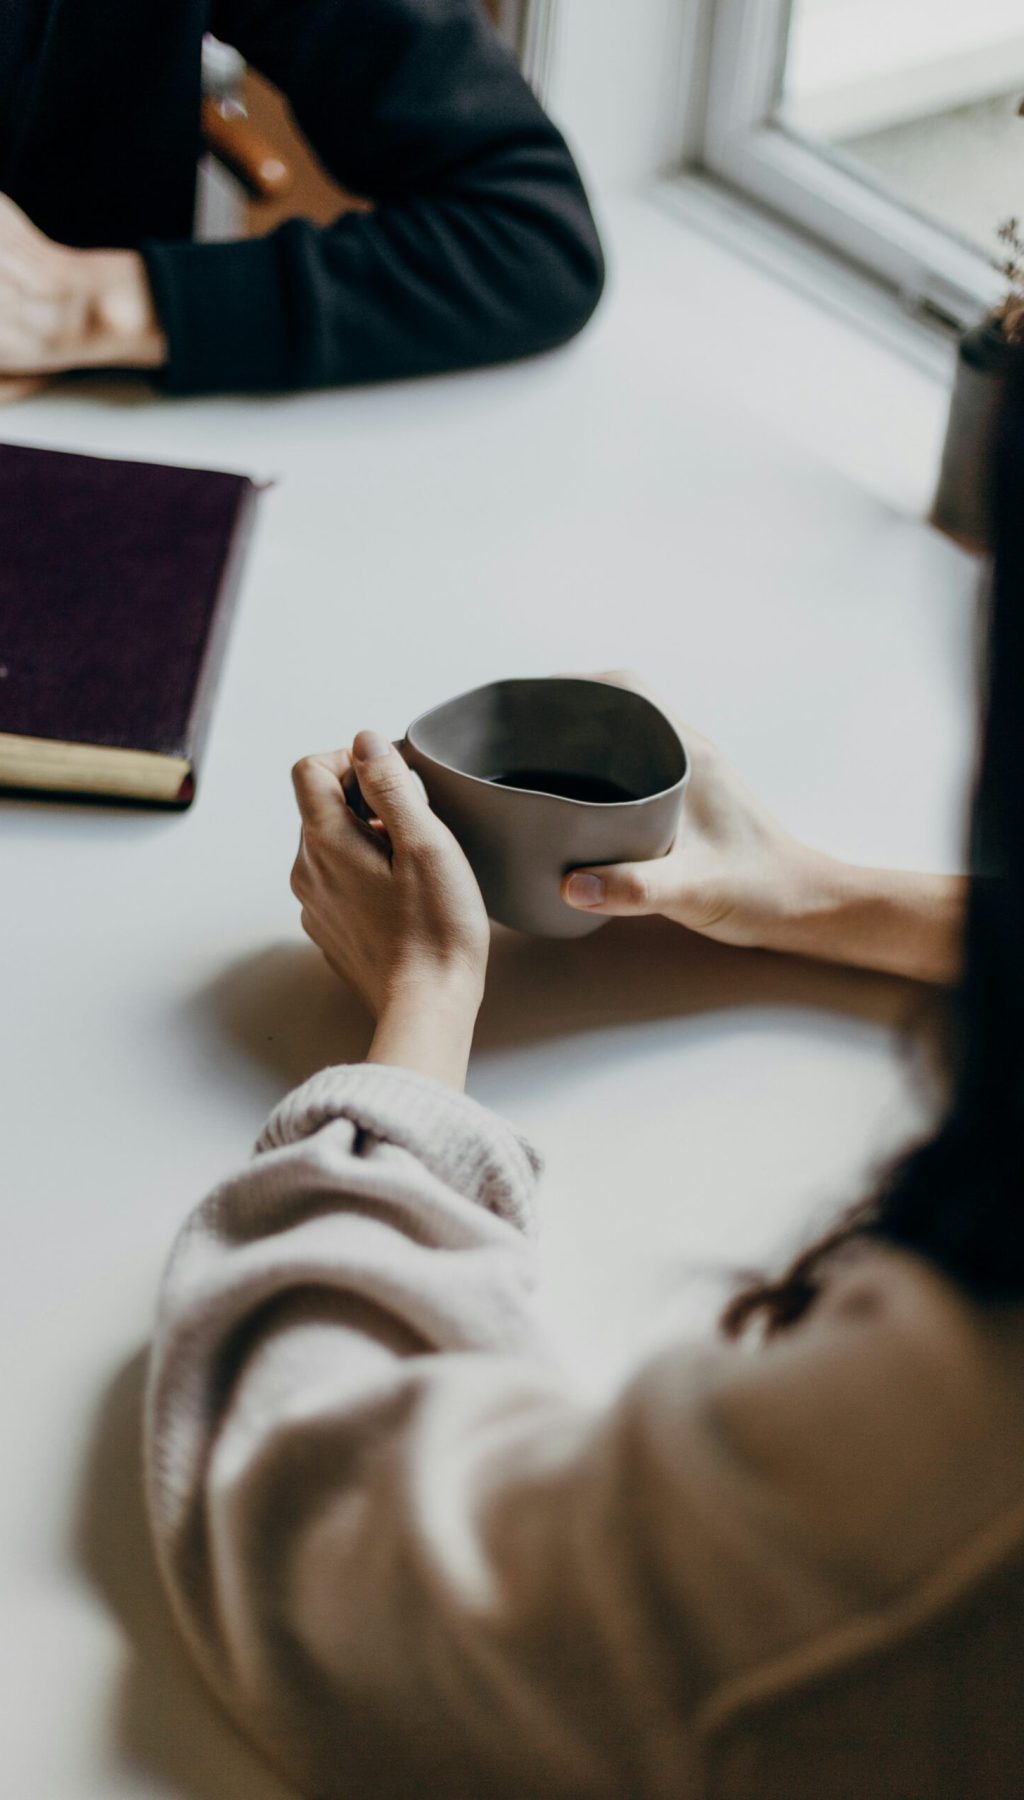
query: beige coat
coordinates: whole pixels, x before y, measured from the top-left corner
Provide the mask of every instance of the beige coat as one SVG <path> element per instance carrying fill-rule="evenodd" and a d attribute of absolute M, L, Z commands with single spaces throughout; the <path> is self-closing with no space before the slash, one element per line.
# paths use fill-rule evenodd
<path fill-rule="evenodd" d="M 802 1326 L 764 1350 L 677 1346 L 637 1373 L 607 1413 L 582 1405 L 544 1344 L 532 1300 L 538 1257 L 528 1229 L 537 1161 L 505 1125 L 472 1102 L 401 1070 L 329 1069 L 287 1099 L 268 1123 L 254 1160 L 206 1200 L 186 1223 L 166 1276 L 152 1362 L 146 1449 L 150 1510 L 163 1573 L 196 1656 L 236 1720 L 303 1792 L 313 1795 L 602 1800 L 609 1796 L 724 1800 L 1019 1800 L 1024 1793 L 1024 1309 L 983 1315 L 922 1263 L 881 1249 L 864 1253 Z"/>

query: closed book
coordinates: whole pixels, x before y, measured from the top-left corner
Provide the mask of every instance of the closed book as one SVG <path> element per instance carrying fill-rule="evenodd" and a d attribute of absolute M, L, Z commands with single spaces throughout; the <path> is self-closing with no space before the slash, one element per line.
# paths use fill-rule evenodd
<path fill-rule="evenodd" d="M 182 807 L 191 802 L 258 489 L 248 476 L 126 461 L 0 443 L 0 787 L 137 800 Z"/>

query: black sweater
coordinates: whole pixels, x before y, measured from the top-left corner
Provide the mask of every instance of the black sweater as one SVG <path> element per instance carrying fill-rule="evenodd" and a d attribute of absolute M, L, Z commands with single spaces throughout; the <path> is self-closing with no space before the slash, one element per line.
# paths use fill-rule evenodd
<path fill-rule="evenodd" d="M 48 236 L 77 246 L 141 248 L 170 350 L 165 382 L 171 392 L 319 386 L 423 374 L 527 355 L 565 341 L 586 322 L 600 295 L 604 269 L 594 224 L 572 159 L 474 0 L 15 0 L 0 15 L 0 185 Z M 375 201 L 372 213 L 345 215 L 325 230 L 294 220 L 263 239 L 211 245 L 190 242 L 198 155 L 201 41 L 207 29 L 234 45 L 287 95 L 297 120 L 328 170 L 348 188 Z"/>

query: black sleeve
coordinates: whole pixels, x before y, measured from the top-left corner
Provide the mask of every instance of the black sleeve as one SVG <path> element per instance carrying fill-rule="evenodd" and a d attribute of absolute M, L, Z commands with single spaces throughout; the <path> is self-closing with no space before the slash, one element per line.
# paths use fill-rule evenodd
<path fill-rule="evenodd" d="M 316 387 L 419 375 L 520 357 L 555 346 L 580 330 L 599 300 L 603 279 L 602 254 L 588 203 L 570 154 L 491 28 L 478 0 L 215 0 L 210 26 L 285 92 L 300 126 L 330 172 L 348 188 L 374 201 L 372 213 L 345 215 L 325 229 L 292 220 L 266 238 L 225 244 L 147 243 L 143 249 L 170 353 L 165 385 L 173 392 Z"/>

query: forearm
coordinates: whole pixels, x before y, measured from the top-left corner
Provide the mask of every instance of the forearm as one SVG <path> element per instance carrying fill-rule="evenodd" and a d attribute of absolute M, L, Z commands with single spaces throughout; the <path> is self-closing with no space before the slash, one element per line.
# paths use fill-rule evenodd
<path fill-rule="evenodd" d="M 432 1365 L 468 1364 L 468 1386 L 477 1391 L 479 1361 L 526 1354 L 528 1383 L 541 1349 L 532 1303 L 536 1255 L 521 1228 L 530 1214 L 537 1164 L 510 1128 L 463 1097 L 401 1072 L 363 1067 L 326 1070 L 279 1106 L 260 1139 L 260 1154 L 197 1209 L 179 1239 L 166 1276 L 150 1364 L 145 1427 L 146 1488 L 162 1572 L 210 1682 L 303 1791 L 334 1795 L 348 1789 L 359 1694 L 393 1694 L 408 1660 L 389 1651 L 392 1629 L 400 1641 L 410 1629 L 408 1576 L 425 1564 L 417 1519 L 437 1516 L 411 1466 L 437 1434 L 419 1430 L 419 1392 L 432 1382 Z M 406 1524 L 417 1540 L 388 1554 Z M 331 1757 L 317 1758 L 325 1731 L 332 1736 Z M 318 1559 L 328 1541 L 335 1546 L 330 1568 Z M 406 1792 L 452 1792 L 410 1783 Z"/>
<path fill-rule="evenodd" d="M 292 219 L 265 238 L 223 243 L 147 242 L 143 252 L 170 347 L 164 383 L 171 393 L 319 388 L 431 375 L 520 358 L 554 348 L 581 329 L 599 301 L 604 271 L 593 222 L 577 178 L 550 153 L 551 168 L 520 173 L 516 158 L 482 173 L 478 186 L 381 203 L 370 213 L 346 213 L 327 228 Z"/>
<path fill-rule="evenodd" d="M 209 24 L 281 90 L 324 167 L 345 189 L 375 202 L 371 213 L 346 213 L 325 229 L 293 219 L 265 238 L 218 244 L 153 241 L 142 246 L 171 349 L 163 385 L 172 393 L 333 386 L 420 375 L 490 363 L 551 348 L 584 325 L 602 290 L 603 263 L 593 219 L 569 151 L 491 27 L 478 0 L 316 0 L 302 7 L 215 0 Z"/>
<path fill-rule="evenodd" d="M 954 983 L 959 974 L 968 883 L 966 878 L 862 867 L 823 856 L 809 855 L 792 909 L 779 915 L 765 935 L 763 947 L 938 984 Z"/>

